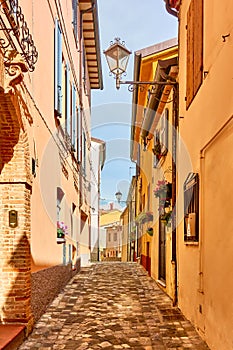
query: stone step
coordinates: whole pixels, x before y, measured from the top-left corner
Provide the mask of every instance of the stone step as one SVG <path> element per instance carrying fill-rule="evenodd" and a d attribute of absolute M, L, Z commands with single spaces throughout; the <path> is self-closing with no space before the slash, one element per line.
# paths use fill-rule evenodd
<path fill-rule="evenodd" d="M 15 350 L 22 344 L 25 339 L 25 331 L 26 327 L 21 325 L 15 325 L 3 324 L 5 325 L 0 325 L 0 350 Z"/>

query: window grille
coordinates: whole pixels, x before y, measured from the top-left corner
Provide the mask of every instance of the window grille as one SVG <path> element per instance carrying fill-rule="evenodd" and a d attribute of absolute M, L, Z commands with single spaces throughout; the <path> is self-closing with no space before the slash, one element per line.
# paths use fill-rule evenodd
<path fill-rule="evenodd" d="M 199 241 L 199 177 L 197 173 L 190 173 L 187 178 L 184 184 L 184 241 Z"/>

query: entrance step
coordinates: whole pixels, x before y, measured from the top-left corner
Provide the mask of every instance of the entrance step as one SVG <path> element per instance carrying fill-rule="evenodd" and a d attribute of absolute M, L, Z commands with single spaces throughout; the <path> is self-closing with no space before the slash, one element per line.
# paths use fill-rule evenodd
<path fill-rule="evenodd" d="M 0 325 L 0 350 L 14 350 L 16 349 L 22 344 L 25 339 L 25 328 L 27 327 L 20 325 L 15 325 L 3 324 L 5 325 Z"/>

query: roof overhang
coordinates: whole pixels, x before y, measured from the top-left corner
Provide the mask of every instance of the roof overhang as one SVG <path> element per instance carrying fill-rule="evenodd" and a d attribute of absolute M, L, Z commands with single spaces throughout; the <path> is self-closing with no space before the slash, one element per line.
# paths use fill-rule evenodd
<path fill-rule="evenodd" d="M 153 90 L 153 94 L 151 94 L 148 103 L 145 115 L 143 120 L 141 132 L 141 136 L 144 140 L 148 135 L 150 133 L 154 134 L 151 129 L 155 119 L 156 115 L 161 114 L 161 110 L 158 110 L 160 103 L 163 94 L 163 101 L 167 102 L 166 101 L 170 93 L 172 86 L 170 85 L 157 85 Z M 158 63 L 154 78 L 154 80 L 162 83 L 166 83 L 168 79 L 172 79 L 175 81 L 177 74 L 177 69 L 172 69 L 172 67 L 178 67 L 178 57 L 168 59 L 164 60 L 159 60 Z"/>
<path fill-rule="evenodd" d="M 100 47 L 99 30 L 98 19 L 98 15 L 97 0 L 79 0 L 79 4 L 81 17 L 82 27 L 82 32 L 86 54 L 87 65 L 90 84 L 91 89 L 103 89 L 102 68 L 101 64 Z"/>

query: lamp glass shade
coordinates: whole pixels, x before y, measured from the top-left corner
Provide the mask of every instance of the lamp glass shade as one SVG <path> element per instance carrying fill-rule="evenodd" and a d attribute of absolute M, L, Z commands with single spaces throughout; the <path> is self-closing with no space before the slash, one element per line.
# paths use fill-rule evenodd
<path fill-rule="evenodd" d="M 116 198 L 119 203 L 122 197 L 122 193 L 119 191 L 115 193 Z"/>
<path fill-rule="evenodd" d="M 127 68 L 129 57 L 131 53 L 131 51 L 130 51 L 117 40 L 114 44 L 113 44 L 106 50 L 104 52 L 110 71 L 114 74 L 121 74 L 125 72 Z"/>

